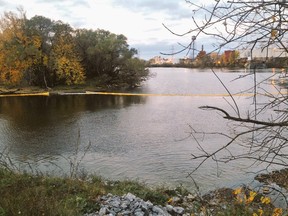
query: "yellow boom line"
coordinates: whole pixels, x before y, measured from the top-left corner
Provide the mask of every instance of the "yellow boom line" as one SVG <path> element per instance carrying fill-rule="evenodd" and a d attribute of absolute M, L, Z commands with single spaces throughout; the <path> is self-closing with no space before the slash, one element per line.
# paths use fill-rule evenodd
<path fill-rule="evenodd" d="M 99 92 L 87 91 L 84 93 L 69 93 L 59 94 L 62 95 L 71 95 L 75 94 L 86 95 L 105 95 L 124 96 L 142 96 L 146 97 L 157 96 L 172 96 L 199 97 L 229 97 L 230 95 L 226 93 L 227 94 L 156 94 L 138 93 L 110 92 Z M 33 93 L 5 94 L 0 94 L 0 97 L 10 97 L 29 96 L 50 96 L 49 92 L 43 92 L 41 93 Z M 233 97 L 250 97 L 254 95 L 253 93 L 240 93 L 236 94 L 232 94 Z M 287 95 L 287 92 L 283 93 L 275 92 L 276 93 L 262 94 L 257 94 L 267 96 L 271 95 L 277 95 L 281 94 L 283 95 Z"/>
<path fill-rule="evenodd" d="M 196 96 L 203 97 L 229 97 L 230 95 L 226 93 L 227 94 L 155 94 L 137 93 L 124 93 L 106 92 L 96 92 L 86 91 L 86 94 L 95 95 L 107 95 L 126 96 L 164 96 L 183 96 L 198 97 Z M 240 96 L 249 97 L 255 95 L 252 93 L 240 93 L 238 94 L 232 94 L 232 96 Z M 272 93 L 274 94 L 269 94 L 270 95 L 276 95 L 280 93 Z M 268 96 L 268 94 L 260 94 L 258 95 L 264 95 Z"/>
<path fill-rule="evenodd" d="M 11 97 L 26 96 L 49 96 L 49 92 L 42 92 L 40 93 L 21 93 L 17 94 L 19 93 L 11 94 L 0 94 L 0 97 Z"/>

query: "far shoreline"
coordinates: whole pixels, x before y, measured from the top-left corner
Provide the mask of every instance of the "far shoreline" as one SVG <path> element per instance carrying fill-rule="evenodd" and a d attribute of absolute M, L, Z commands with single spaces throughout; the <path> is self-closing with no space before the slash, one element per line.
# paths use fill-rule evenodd
<path fill-rule="evenodd" d="M 49 95 L 59 95 L 67 93 L 67 94 L 72 93 L 70 94 L 81 93 L 86 93 L 86 91 L 97 92 L 107 92 L 110 90 L 114 90 L 115 92 L 115 89 L 104 88 L 87 86 L 80 85 L 82 86 L 78 86 L 74 85 L 76 86 L 59 86 L 52 88 L 43 88 L 34 86 L 16 87 L 10 87 L 0 86 L 0 95 L 5 96 L 10 96 L 22 95 L 24 94 L 28 96 L 39 95 L 47 93 L 49 93 Z"/>

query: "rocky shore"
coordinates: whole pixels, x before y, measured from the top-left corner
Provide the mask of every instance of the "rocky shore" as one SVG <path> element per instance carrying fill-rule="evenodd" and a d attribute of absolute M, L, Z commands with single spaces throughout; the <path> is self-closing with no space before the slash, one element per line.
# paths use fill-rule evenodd
<path fill-rule="evenodd" d="M 83 215 L 86 216 L 160 216 L 189 216 L 192 212 L 194 216 L 203 216 L 207 213 L 213 214 L 213 212 L 217 212 L 218 210 L 225 209 L 230 205 L 232 200 L 235 200 L 234 190 L 230 188 L 220 188 L 206 194 L 201 197 L 197 195 L 187 194 L 189 195 L 182 195 L 178 194 L 170 199 L 165 206 L 155 205 L 148 200 L 144 200 L 130 193 L 120 196 L 109 194 L 100 197 L 97 201 L 100 205 L 100 210 L 98 211 Z M 288 169 L 285 169 L 276 171 L 266 174 L 259 174 L 254 179 L 264 184 L 264 187 L 269 187 L 270 192 L 266 193 L 262 187 L 260 196 L 269 196 L 269 194 L 273 196 L 273 190 L 276 190 L 275 186 L 281 187 L 282 191 L 287 191 L 288 173 Z M 247 194 L 252 190 L 245 186 L 243 187 Z M 199 206 L 205 206 L 205 212 L 198 210 Z M 256 210 L 259 208 L 259 200 L 254 206 Z M 271 209 L 276 207 L 271 203 L 267 207 Z M 288 195 L 286 195 L 283 202 L 288 202 Z M 283 208 L 287 208 L 287 206 Z"/>
<path fill-rule="evenodd" d="M 153 205 L 150 201 L 145 201 L 134 195 L 130 193 L 128 193 L 122 196 L 117 196 L 110 194 L 101 197 L 99 200 L 101 207 L 99 211 L 92 213 L 84 215 L 87 216 L 113 216 L 117 215 L 122 216 L 131 216 L 129 215 L 138 216 L 156 216 L 160 215 L 167 216 L 174 215 L 189 216 L 189 213 L 185 213 L 185 208 L 177 206 L 167 205 L 165 207 L 157 205 Z"/>

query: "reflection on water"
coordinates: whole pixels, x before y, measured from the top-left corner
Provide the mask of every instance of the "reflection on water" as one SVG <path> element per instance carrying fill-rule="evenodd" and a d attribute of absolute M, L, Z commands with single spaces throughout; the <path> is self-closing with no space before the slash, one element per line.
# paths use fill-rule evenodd
<path fill-rule="evenodd" d="M 107 95 L 108 96 L 90 95 L 72 95 L 60 96 L 54 95 L 56 96 L 44 97 L 5 97 L 1 98 L 0 109 L 0 114 L 6 114 L 2 116 L 8 118 L 17 124 L 22 125 L 24 130 L 31 126 L 36 128 L 30 128 L 35 129 L 40 125 L 46 126 L 50 124 L 57 124 L 61 122 L 61 118 L 70 118 L 82 112 L 89 111 L 97 111 L 103 109 L 107 109 L 111 108 L 116 109 L 123 108 L 133 104 L 141 104 L 145 103 L 146 97 L 139 97 L 135 96 L 131 97 L 124 97 L 120 96 L 116 97 Z"/>
<path fill-rule="evenodd" d="M 69 172 L 69 163 L 63 159 L 72 155 L 75 151 L 79 131 L 81 148 L 84 149 L 90 142 L 91 146 L 83 161 L 83 167 L 89 172 L 99 174 L 113 179 L 134 178 L 153 184 L 162 183 L 191 185 L 191 181 L 186 176 L 195 166 L 195 161 L 190 160 L 190 154 L 197 151 L 198 147 L 194 140 L 190 137 L 191 127 L 199 131 L 228 131 L 229 127 L 220 115 L 198 109 L 199 106 L 210 105 L 221 107 L 233 111 L 229 104 L 221 97 L 157 96 L 153 97 L 135 96 L 91 95 L 72 95 L 58 96 L 46 97 L 7 97 L 0 98 L 0 149 L 9 148 L 10 154 L 22 160 L 38 160 L 44 157 L 50 157 L 50 161 L 63 168 L 64 173 Z M 223 87 L 211 72 L 186 69 L 157 68 L 152 70 L 157 75 L 134 92 L 162 94 L 213 94 L 226 93 Z M 247 163 L 243 161 L 226 165 L 218 170 L 215 164 L 211 162 L 205 165 L 195 178 L 201 186 L 207 189 L 224 184 L 234 184 L 249 176 L 244 175 Z M 234 94 L 250 88 L 254 81 L 251 76 L 231 82 L 231 80 L 244 74 L 239 72 L 218 74 Z M 212 150 L 226 141 L 223 137 L 214 136 L 199 137 L 198 138 L 207 149 Z M 252 107 L 252 97 L 239 97 L 235 99 L 243 112 Z M 274 91 L 274 87 L 268 84 L 265 90 Z M 270 76 L 271 74 L 261 73 L 258 78 Z M 216 170 L 221 174 L 219 178 Z M 239 174 L 242 169 L 243 175 Z"/>
<path fill-rule="evenodd" d="M 0 98 L 0 116 L 2 119 L 4 125 L 1 137 L 1 142 L 5 144 L 14 152 L 23 153 L 46 154 L 62 154 L 71 149 L 77 138 L 78 128 L 77 123 L 80 118 L 81 120 L 82 113 L 93 112 L 100 112 L 101 110 L 118 109 L 124 108 L 131 105 L 140 103 L 145 103 L 145 97 L 121 97 L 89 95 L 76 95 L 58 96 L 45 97 L 6 97 Z"/>

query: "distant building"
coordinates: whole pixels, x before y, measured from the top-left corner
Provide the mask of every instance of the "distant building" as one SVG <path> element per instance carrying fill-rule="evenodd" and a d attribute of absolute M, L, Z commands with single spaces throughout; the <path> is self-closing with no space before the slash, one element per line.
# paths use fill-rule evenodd
<path fill-rule="evenodd" d="M 224 59 L 228 61 L 231 57 L 231 56 L 235 55 L 235 50 L 228 50 L 224 51 Z"/>
<path fill-rule="evenodd" d="M 217 60 L 221 57 L 220 56 L 218 52 L 214 52 L 210 53 L 210 55 L 211 59 L 216 61 Z"/>
<path fill-rule="evenodd" d="M 217 52 L 212 52 L 211 54 L 210 52 L 210 57 L 212 61 L 215 66 L 219 66 L 221 63 L 221 55 Z"/>
<path fill-rule="evenodd" d="M 288 60 L 287 62 L 288 57 L 288 53 L 282 49 L 281 49 L 277 47 L 268 47 L 260 48 L 262 47 L 257 47 L 252 50 L 246 49 L 239 50 L 240 58 L 241 59 L 246 59 L 245 67 L 248 68 L 256 68 L 277 67 L 287 67 L 288 65 Z"/>
<path fill-rule="evenodd" d="M 270 47 L 269 48 L 265 47 L 266 48 L 256 48 L 252 50 L 246 49 L 239 50 L 240 58 L 246 58 L 249 60 L 254 59 L 263 60 L 271 58 L 284 57 L 288 57 L 288 53 L 284 51 L 282 49 Z"/>
<path fill-rule="evenodd" d="M 169 64 L 173 64 L 173 58 L 164 58 L 160 56 L 157 56 L 153 57 L 153 58 L 149 60 L 150 64 L 156 65 Z"/>
<path fill-rule="evenodd" d="M 183 57 L 185 58 L 180 58 L 179 60 L 179 64 L 184 65 L 191 65 L 193 61 L 193 59 L 188 57 Z"/>

